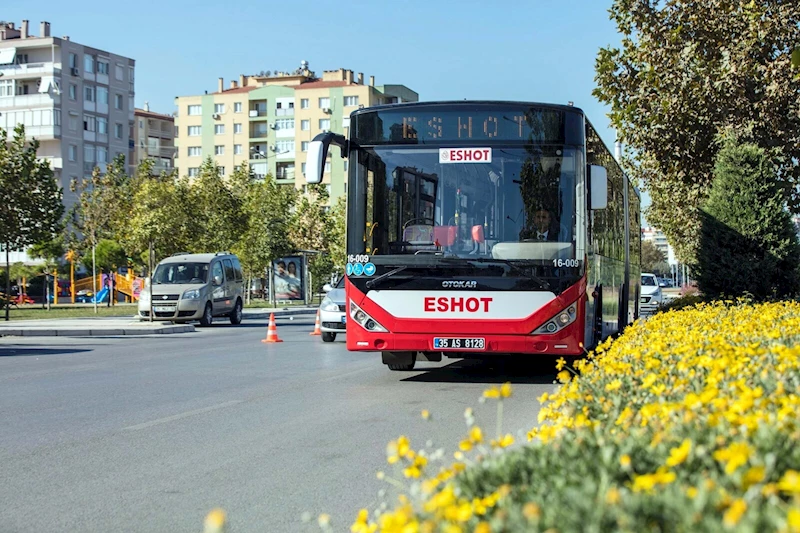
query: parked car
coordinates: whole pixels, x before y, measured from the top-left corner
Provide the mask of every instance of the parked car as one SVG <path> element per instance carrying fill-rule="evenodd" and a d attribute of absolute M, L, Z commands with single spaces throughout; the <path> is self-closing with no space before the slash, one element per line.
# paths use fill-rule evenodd
<path fill-rule="evenodd" d="M 140 320 L 149 319 L 150 309 L 152 300 L 153 319 L 160 321 L 183 322 L 199 320 L 201 326 L 210 326 L 214 317 L 227 317 L 233 325 L 240 324 L 242 319 L 244 284 L 240 263 L 236 255 L 226 252 L 194 254 L 181 253 L 176 254 L 161 261 L 156 268 L 152 277 L 152 284 L 140 293 L 138 308 Z"/>
<path fill-rule="evenodd" d="M 644 314 L 645 313 L 656 311 L 663 301 L 663 296 L 658 279 L 653 273 L 641 273 L 641 279 L 640 308 Z"/>
<path fill-rule="evenodd" d="M 347 312 L 346 305 L 346 297 L 344 285 L 344 276 L 334 285 L 326 284 L 323 289 L 327 294 L 320 304 L 320 317 L 322 337 L 323 342 L 333 342 L 336 338 L 337 333 L 346 333 Z"/>

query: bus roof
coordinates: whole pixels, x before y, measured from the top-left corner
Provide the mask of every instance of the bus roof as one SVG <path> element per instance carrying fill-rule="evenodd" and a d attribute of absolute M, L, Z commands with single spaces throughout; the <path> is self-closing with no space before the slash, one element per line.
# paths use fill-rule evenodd
<path fill-rule="evenodd" d="M 580 113 L 585 115 L 584 111 L 580 108 L 574 106 L 559 104 L 524 101 L 486 100 L 451 100 L 449 101 L 407 102 L 377 105 L 363 108 L 353 111 L 350 115 L 355 115 L 367 112 L 394 109 L 402 109 L 420 107 L 429 107 L 463 105 L 477 105 L 494 106 L 511 105 L 546 108 Z"/>

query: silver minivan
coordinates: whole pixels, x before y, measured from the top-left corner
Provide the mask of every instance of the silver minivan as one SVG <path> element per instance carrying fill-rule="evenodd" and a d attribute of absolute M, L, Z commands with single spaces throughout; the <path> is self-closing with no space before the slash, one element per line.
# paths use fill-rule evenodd
<path fill-rule="evenodd" d="M 158 321 L 185 322 L 199 320 L 201 326 L 210 326 L 214 317 L 228 317 L 231 323 L 236 325 L 241 323 L 242 317 L 244 282 L 240 263 L 237 256 L 228 252 L 193 254 L 184 253 L 176 254 L 161 261 L 153 272 L 152 285 L 141 291 L 138 306 L 138 315 L 141 320 L 149 320 L 152 305 L 153 319 Z"/>

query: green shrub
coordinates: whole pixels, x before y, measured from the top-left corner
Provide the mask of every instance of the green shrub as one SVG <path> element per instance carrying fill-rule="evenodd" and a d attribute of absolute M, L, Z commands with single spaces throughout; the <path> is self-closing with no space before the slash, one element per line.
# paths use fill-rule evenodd
<path fill-rule="evenodd" d="M 790 215 L 785 208 L 785 192 L 780 187 L 775 168 L 764 150 L 752 144 L 741 144 L 729 139 L 718 154 L 714 170 L 715 175 L 709 198 L 701 215 L 702 222 L 696 270 L 699 289 L 710 299 L 738 297 L 747 293 L 759 301 L 793 296 L 799 291 L 798 264 L 800 260 L 800 247 Z"/>

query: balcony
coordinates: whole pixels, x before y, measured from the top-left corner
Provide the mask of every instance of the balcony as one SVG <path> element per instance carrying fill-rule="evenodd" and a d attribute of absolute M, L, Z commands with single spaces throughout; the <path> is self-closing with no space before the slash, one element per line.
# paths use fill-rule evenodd
<path fill-rule="evenodd" d="M 162 163 L 155 163 L 152 168 L 152 172 L 155 174 L 160 174 L 163 172 L 169 173 L 172 172 L 173 168 L 172 166 Z"/>
<path fill-rule="evenodd" d="M 27 138 L 35 138 L 39 140 L 50 140 L 60 138 L 61 134 L 60 129 L 61 127 L 56 125 L 36 126 L 25 125 L 25 133 Z"/>
<path fill-rule="evenodd" d="M 49 62 L 43 63 L 14 64 L 0 65 L 0 72 L 5 76 L 19 76 L 17 75 L 30 76 L 53 75 L 60 73 L 61 69 L 61 63 L 55 63 Z"/>
<path fill-rule="evenodd" d="M 10 96 L 6 96 L 0 97 L 0 108 L 21 108 L 52 107 L 60 105 L 60 95 L 52 95 L 44 93 L 42 94 L 34 94 Z"/>
<path fill-rule="evenodd" d="M 294 116 L 294 108 L 289 108 L 287 109 L 276 109 L 275 113 L 277 117 L 289 117 Z"/>
<path fill-rule="evenodd" d="M 176 148 L 168 146 L 147 146 L 147 155 L 153 157 L 159 157 L 172 158 L 175 154 Z"/>
<path fill-rule="evenodd" d="M 265 139 L 267 138 L 269 134 L 269 130 L 267 129 L 254 129 L 250 131 L 250 139 Z"/>

